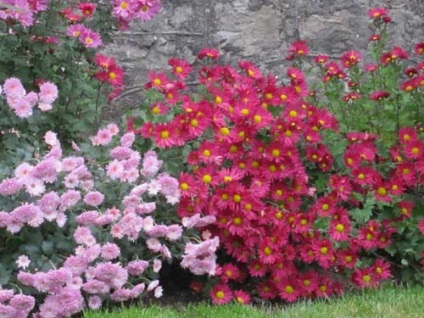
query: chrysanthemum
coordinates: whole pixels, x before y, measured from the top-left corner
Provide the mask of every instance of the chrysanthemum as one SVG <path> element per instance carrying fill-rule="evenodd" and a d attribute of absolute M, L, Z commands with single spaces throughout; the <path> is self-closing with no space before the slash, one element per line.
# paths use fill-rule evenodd
<path fill-rule="evenodd" d="M 174 74 L 180 79 L 185 79 L 190 73 L 192 69 L 192 68 L 188 61 L 186 60 L 174 58 L 169 58 L 168 63 L 172 68 Z"/>
<path fill-rule="evenodd" d="M 145 22 L 151 20 L 153 17 L 157 15 L 162 7 L 160 0 L 138 0 L 138 5 L 136 9 L 135 8 L 134 16 Z"/>
<path fill-rule="evenodd" d="M 85 17 L 88 18 L 92 17 L 94 15 L 96 8 L 97 4 L 88 2 L 78 3 L 78 8 Z"/>
<path fill-rule="evenodd" d="M 102 40 L 100 34 L 91 30 L 87 28 L 83 30 L 82 31 L 79 37 L 80 42 L 86 47 L 89 48 L 96 48 L 102 45 Z"/>
<path fill-rule="evenodd" d="M 341 57 L 341 61 L 344 67 L 349 68 L 355 65 L 360 61 L 362 57 L 360 53 L 356 51 L 352 50 L 347 52 Z"/>
<path fill-rule="evenodd" d="M 86 29 L 85 25 L 81 24 L 73 24 L 69 26 L 68 26 L 66 30 L 66 35 L 70 37 L 79 38 L 81 35 Z"/>
<path fill-rule="evenodd" d="M 221 305 L 230 302 L 233 297 L 233 293 L 229 287 L 227 285 L 223 284 L 217 284 L 211 289 L 210 294 L 211 299 L 212 297 L 212 302 L 215 304 Z"/>
<path fill-rule="evenodd" d="M 204 48 L 198 53 L 197 57 L 200 61 L 201 60 L 206 57 L 210 58 L 211 59 L 215 59 L 219 58 L 220 54 L 219 50 L 212 48 Z"/>
<path fill-rule="evenodd" d="M 90 206 L 98 206 L 102 203 L 104 199 L 104 195 L 101 193 L 97 191 L 91 191 L 85 195 L 83 200 L 85 204 L 89 205 Z"/>

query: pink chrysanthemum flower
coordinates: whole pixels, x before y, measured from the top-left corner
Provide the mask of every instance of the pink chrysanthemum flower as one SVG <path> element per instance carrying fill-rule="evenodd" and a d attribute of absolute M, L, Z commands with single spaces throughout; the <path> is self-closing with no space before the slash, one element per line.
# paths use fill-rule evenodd
<path fill-rule="evenodd" d="M 8 96 L 22 96 L 26 95 L 26 92 L 24 87 L 22 84 L 20 79 L 15 77 L 11 77 L 6 80 L 3 85 L 3 90 L 7 97 Z"/>
<path fill-rule="evenodd" d="M 104 195 L 98 191 L 91 191 L 85 195 L 83 200 L 85 204 L 89 205 L 90 206 L 98 206 L 102 203 L 104 199 Z"/>
<path fill-rule="evenodd" d="M 102 304 L 102 300 L 99 296 L 95 295 L 96 296 L 90 296 L 88 300 L 88 306 L 91 310 L 95 310 L 101 308 Z"/>
<path fill-rule="evenodd" d="M 106 167 L 107 174 L 110 178 L 114 180 L 120 178 L 122 175 L 124 171 L 124 167 L 122 163 L 119 161 L 115 159 L 116 160 L 111 161 Z"/>
<path fill-rule="evenodd" d="M 58 89 L 56 85 L 52 83 L 48 82 L 44 82 L 44 83 L 40 85 L 40 92 L 38 95 L 39 98 L 42 103 L 51 104 L 58 98 Z"/>
<path fill-rule="evenodd" d="M 27 118 L 31 116 L 32 116 L 33 113 L 31 104 L 24 98 L 20 98 L 14 105 L 10 105 L 13 109 L 17 117 L 18 116 L 20 118 Z"/>
<path fill-rule="evenodd" d="M 80 34 L 79 39 L 84 46 L 88 48 L 96 48 L 102 45 L 102 40 L 100 34 L 86 28 L 86 29 L 82 31 L 81 36 Z"/>
<path fill-rule="evenodd" d="M 121 252 L 119 247 L 116 244 L 112 243 L 107 243 L 103 245 L 101 249 L 101 257 L 106 260 L 112 260 L 118 257 L 119 257 Z"/>
<path fill-rule="evenodd" d="M 151 150 L 146 152 L 144 156 L 142 165 L 143 167 L 141 172 L 145 177 L 150 178 L 154 177 L 157 173 L 161 167 L 163 162 L 162 161 L 158 159 L 157 155 L 153 150 L 152 152 Z"/>
<path fill-rule="evenodd" d="M 0 195 L 6 196 L 11 195 L 13 195 L 19 192 L 22 188 L 22 183 L 16 178 L 7 178 L 9 179 L 4 179 L 0 184 Z"/>
<path fill-rule="evenodd" d="M 138 0 L 138 6 L 135 12 L 135 17 L 140 19 L 140 20 L 145 22 L 150 20 L 155 16 L 156 16 L 162 7 L 160 0 Z"/>
<path fill-rule="evenodd" d="M 92 143 L 94 146 L 105 145 L 109 144 L 111 142 L 113 135 L 110 131 L 109 129 L 102 129 L 97 132 L 96 136 L 92 137 L 91 138 Z"/>
<path fill-rule="evenodd" d="M 70 37 L 79 38 L 83 32 L 87 29 L 84 24 L 73 24 L 69 26 L 66 31 L 66 35 Z"/>
<path fill-rule="evenodd" d="M 144 260 L 134 260 L 136 261 L 132 261 L 127 264 L 127 270 L 129 274 L 134 276 L 138 276 L 142 275 L 144 271 L 148 268 L 149 264 L 150 263 Z"/>
<path fill-rule="evenodd" d="M 107 125 L 107 128 L 111 135 L 114 136 L 118 134 L 119 133 L 119 129 L 118 125 L 117 125 L 113 123 Z"/>
<path fill-rule="evenodd" d="M 127 20 L 127 21 L 131 20 L 137 7 L 137 2 L 134 0 L 114 0 L 113 3 L 113 7 L 112 11 L 114 16 L 120 19 Z"/>
<path fill-rule="evenodd" d="M 16 261 L 17 266 L 20 268 L 25 269 L 29 266 L 31 262 L 27 255 L 20 255 Z"/>

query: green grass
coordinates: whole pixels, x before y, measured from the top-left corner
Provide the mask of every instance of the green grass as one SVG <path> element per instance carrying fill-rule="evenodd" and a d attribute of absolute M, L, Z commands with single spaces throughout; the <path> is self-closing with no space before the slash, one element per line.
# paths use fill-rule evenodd
<path fill-rule="evenodd" d="M 206 303 L 175 307 L 161 307 L 156 305 L 145 307 L 133 307 L 109 313 L 103 312 L 86 312 L 83 318 L 209 318 L 290 318 L 371 318 L 375 317 L 394 318 L 424 318 L 424 288 L 418 287 L 401 288 L 397 287 L 386 287 L 379 290 L 368 290 L 343 296 L 343 297 L 317 301 L 306 301 L 286 306 L 242 306 L 233 304 L 221 306 L 213 306 Z"/>

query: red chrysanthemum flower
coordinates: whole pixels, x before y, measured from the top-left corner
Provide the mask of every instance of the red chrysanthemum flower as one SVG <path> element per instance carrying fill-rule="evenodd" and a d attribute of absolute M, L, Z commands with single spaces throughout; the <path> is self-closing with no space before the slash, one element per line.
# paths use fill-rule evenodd
<path fill-rule="evenodd" d="M 372 92 L 369 96 L 370 99 L 376 101 L 380 101 L 389 97 L 390 95 L 390 93 L 385 91 L 374 91 L 376 92 Z"/>
<path fill-rule="evenodd" d="M 390 194 L 398 196 L 403 194 L 406 190 L 405 185 L 405 183 L 400 176 L 393 175 L 389 181 L 389 188 Z"/>
<path fill-rule="evenodd" d="M 385 17 L 383 16 L 388 16 L 389 11 L 383 8 L 373 8 L 368 11 L 368 16 L 372 19 L 379 19 Z"/>
<path fill-rule="evenodd" d="M 391 61 L 395 61 L 399 59 L 408 59 L 409 57 L 409 53 L 402 48 L 397 46 L 396 46 L 389 52 L 391 59 Z"/>
<path fill-rule="evenodd" d="M 249 274 L 253 277 L 264 277 L 268 270 L 268 265 L 263 264 L 263 263 L 258 260 L 251 261 L 248 265 Z"/>
<path fill-rule="evenodd" d="M 179 135 L 178 130 L 172 123 L 161 123 L 153 127 L 153 136 L 154 141 L 158 147 L 163 148 L 174 146 L 182 143 L 179 139 Z"/>
<path fill-rule="evenodd" d="M 380 236 L 379 225 L 375 222 L 377 221 L 369 221 L 366 225 L 359 229 L 357 238 L 358 238 L 359 243 L 364 249 L 369 250 L 377 247 L 379 243 L 379 234 Z"/>
<path fill-rule="evenodd" d="M 351 172 L 353 179 L 353 181 L 359 185 L 374 185 L 378 182 L 377 181 L 381 179 L 381 177 L 377 171 L 370 167 L 366 166 L 362 166 L 354 169 Z"/>
<path fill-rule="evenodd" d="M 304 41 L 300 40 L 302 41 L 297 41 L 291 44 L 288 51 L 293 55 L 297 56 L 301 56 L 308 55 L 309 53 L 309 49 L 307 46 L 306 41 Z"/>
<path fill-rule="evenodd" d="M 380 258 L 374 262 L 374 263 L 371 268 L 374 273 L 375 276 L 379 278 L 378 279 L 382 280 L 390 278 L 392 276 L 390 270 L 390 263 Z"/>
<path fill-rule="evenodd" d="M 220 277 L 220 279 L 222 283 L 226 283 L 231 280 L 238 280 L 240 277 L 240 271 L 238 267 L 231 263 L 227 263 L 227 264 L 222 265 L 218 273 Z"/>
<path fill-rule="evenodd" d="M 350 221 L 348 217 L 344 217 L 336 220 L 333 219 L 330 224 L 330 232 L 329 230 L 330 237 L 336 241 L 348 241 L 349 239 L 350 232 L 351 230 Z"/>
<path fill-rule="evenodd" d="M 190 64 L 187 60 L 174 58 L 169 58 L 168 63 L 172 68 L 174 74 L 180 79 L 185 79 L 190 73 L 192 69 L 191 65 Z"/>
<path fill-rule="evenodd" d="M 311 211 L 318 214 L 319 216 L 324 217 L 329 216 L 335 213 L 338 201 L 336 197 L 330 196 L 324 196 L 319 198 L 311 208 Z"/>
<path fill-rule="evenodd" d="M 385 182 L 382 180 L 378 180 L 374 185 L 374 196 L 376 200 L 376 201 L 391 202 L 391 197 L 389 196 L 390 192 L 390 186 L 391 186 L 390 182 Z"/>
<path fill-rule="evenodd" d="M 243 305 L 252 303 L 251 302 L 251 298 L 250 295 L 246 292 L 242 290 L 238 290 L 234 291 L 234 297 L 235 301 L 239 304 L 243 304 Z"/>
<path fill-rule="evenodd" d="M 219 50 L 211 48 L 203 48 L 199 53 L 197 57 L 197 58 L 201 60 L 206 57 L 213 59 L 215 59 L 219 58 L 220 52 L 219 54 Z"/>
<path fill-rule="evenodd" d="M 84 3 L 80 3 L 78 4 L 78 8 L 85 17 L 88 18 L 92 17 L 94 14 L 96 9 L 96 5 L 95 3 L 85 2 Z"/>
<path fill-rule="evenodd" d="M 227 285 L 223 284 L 217 284 L 211 289 L 210 294 L 211 299 L 212 297 L 212 303 L 220 305 L 225 304 L 231 301 L 233 297 L 233 293 L 229 287 Z"/>
<path fill-rule="evenodd" d="M 414 51 L 416 55 L 423 55 L 424 53 L 424 42 L 421 42 L 417 44 L 414 47 Z"/>
<path fill-rule="evenodd" d="M 314 257 L 320 266 L 326 269 L 327 269 L 332 265 L 335 260 L 334 249 L 331 242 L 329 240 L 325 239 L 315 239 L 312 243 L 312 248 L 314 252 Z"/>
<path fill-rule="evenodd" d="M 361 268 L 363 269 L 358 268 L 352 273 L 352 277 L 351 278 L 353 283 L 360 287 L 365 288 L 374 288 L 378 286 L 379 285 L 379 281 L 377 277 L 376 277 L 372 268 Z"/>
<path fill-rule="evenodd" d="M 419 139 L 416 131 L 414 127 L 403 127 L 399 129 L 398 135 L 400 143 L 403 144 Z"/>
<path fill-rule="evenodd" d="M 299 297 L 301 292 L 301 288 L 298 284 L 298 280 L 294 277 L 293 276 L 281 280 L 281 281 L 276 284 L 278 289 L 279 289 L 279 294 L 281 298 L 289 302 L 293 302 Z"/>
<path fill-rule="evenodd" d="M 102 55 L 104 54 L 97 53 L 94 57 L 94 61 L 96 65 L 102 68 L 107 70 L 108 69 L 112 66 L 116 64 L 116 62 L 114 58 L 113 57 Z"/>
<path fill-rule="evenodd" d="M 170 80 L 166 77 L 164 73 L 160 72 L 151 71 L 148 75 L 149 82 L 145 85 L 147 89 L 151 88 L 155 88 L 160 89 L 165 88 L 170 82 Z"/>
<path fill-rule="evenodd" d="M 270 281 L 264 281 L 260 283 L 259 282 L 257 289 L 258 296 L 264 299 L 272 299 L 276 298 L 278 294 L 278 290 L 276 289 L 275 284 Z"/>
<path fill-rule="evenodd" d="M 198 190 L 200 185 L 192 175 L 187 173 L 182 172 L 179 177 L 178 182 L 179 180 L 179 184 L 180 192 L 182 197 L 191 197 L 195 196 L 198 192 L 197 190 Z"/>
<path fill-rule="evenodd" d="M 260 241 L 259 246 L 258 253 L 259 251 L 259 257 L 260 261 L 264 264 L 272 264 L 277 260 L 280 255 L 280 253 L 275 245 L 275 244 L 271 238 L 265 238 Z"/>
<path fill-rule="evenodd" d="M 238 62 L 239 67 L 246 72 L 246 75 L 254 79 L 258 79 L 262 78 L 262 75 L 260 71 L 252 62 L 244 60 L 242 60 Z"/>
<path fill-rule="evenodd" d="M 338 260 L 341 266 L 351 269 L 355 268 L 357 262 L 359 258 L 358 259 L 357 251 L 351 248 L 350 248 L 338 251 Z"/>
<path fill-rule="evenodd" d="M 404 185 L 409 186 L 414 186 L 417 180 L 417 174 L 415 170 L 414 164 L 409 162 L 405 162 L 397 165 L 393 173 L 399 177 L 400 177 L 404 184 Z"/>
<path fill-rule="evenodd" d="M 404 144 L 404 151 L 406 158 L 411 159 L 417 159 L 423 156 L 424 152 L 424 143 L 421 141 L 417 139 L 418 140 L 414 140 L 407 142 L 409 143 Z"/>
<path fill-rule="evenodd" d="M 320 54 L 314 57 L 315 64 L 316 63 L 320 65 L 323 65 L 324 64 L 328 61 L 329 57 L 326 55 Z"/>
<path fill-rule="evenodd" d="M 362 57 L 361 54 L 359 52 L 351 50 L 351 51 L 346 52 L 341 58 L 341 62 L 344 67 L 349 68 L 355 65 L 360 62 Z"/>

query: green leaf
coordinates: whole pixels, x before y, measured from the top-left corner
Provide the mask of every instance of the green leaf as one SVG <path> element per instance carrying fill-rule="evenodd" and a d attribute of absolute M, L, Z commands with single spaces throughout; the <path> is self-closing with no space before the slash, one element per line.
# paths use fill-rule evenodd
<path fill-rule="evenodd" d="M 49 255 L 53 253 L 53 247 L 54 245 L 52 241 L 43 241 L 42 246 L 42 251 L 47 255 Z"/>

